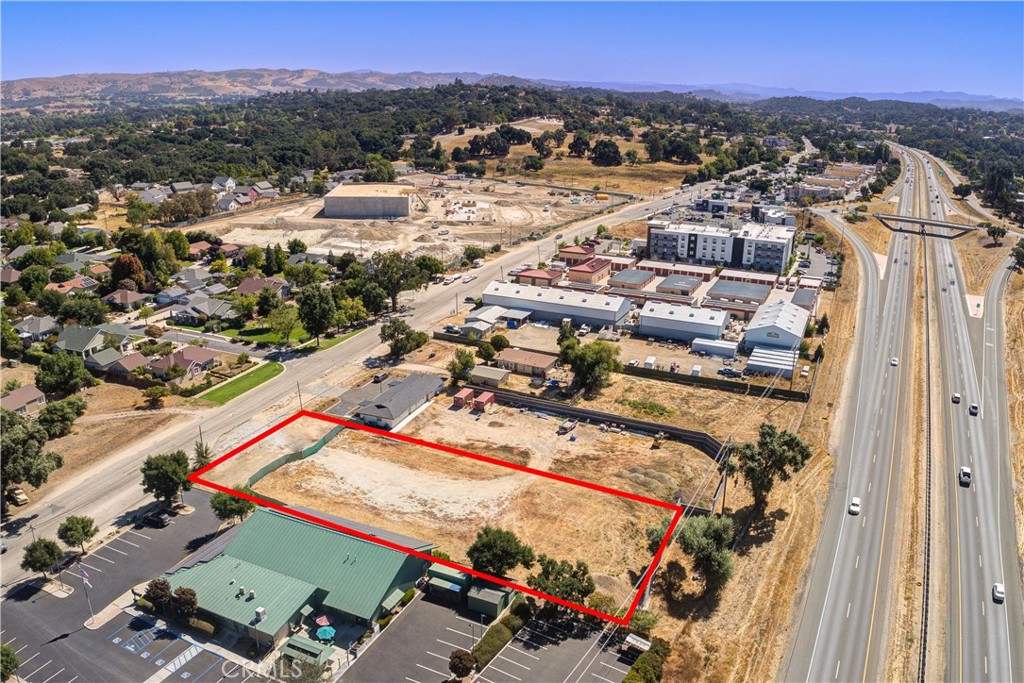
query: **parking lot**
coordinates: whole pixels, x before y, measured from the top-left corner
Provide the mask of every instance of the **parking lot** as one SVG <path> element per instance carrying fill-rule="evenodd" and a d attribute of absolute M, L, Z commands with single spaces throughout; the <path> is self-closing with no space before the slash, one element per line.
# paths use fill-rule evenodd
<path fill-rule="evenodd" d="M 635 660 L 635 656 L 621 654 L 614 639 L 609 642 L 602 629 L 576 619 L 566 619 L 555 622 L 535 618 L 525 626 L 480 674 L 478 678 L 485 683 L 531 683 L 537 681 L 548 681 L 554 683 L 620 683 Z"/>
<path fill-rule="evenodd" d="M 2 606 L 3 619 L 0 640 L 14 649 L 20 658 L 19 677 L 31 683 L 70 683 L 74 681 L 139 681 L 150 677 L 143 665 L 152 658 L 158 645 L 172 645 L 170 636 L 156 633 L 133 639 L 135 633 L 121 635 L 122 641 L 137 649 L 137 654 L 123 647 L 111 647 L 110 638 L 116 627 L 124 626 L 132 619 L 124 614 L 94 632 L 83 626 L 90 616 L 89 600 L 97 613 L 131 587 L 158 575 L 210 539 L 220 524 L 210 509 L 207 493 L 193 490 L 185 494 L 186 503 L 195 507 L 193 514 L 172 516 L 166 528 L 135 526 L 91 551 L 82 560 L 80 569 L 75 563 L 56 577 L 75 591 L 69 597 L 58 598 L 26 581 L 10 586 L 4 596 Z M 191 668 L 209 660 L 205 657 L 186 669 L 189 682 L 197 673 Z M 85 578 L 91 583 L 86 601 Z M 2 562 L 15 562 L 15 558 L 5 555 Z"/>
<path fill-rule="evenodd" d="M 490 624 L 490 619 L 485 617 L 481 624 L 480 615 L 451 607 L 443 600 L 418 597 L 384 631 L 372 645 L 351 666 L 343 675 L 343 681 L 355 683 L 441 683 L 451 678 L 448 666 L 450 653 L 456 649 L 471 650 Z"/>

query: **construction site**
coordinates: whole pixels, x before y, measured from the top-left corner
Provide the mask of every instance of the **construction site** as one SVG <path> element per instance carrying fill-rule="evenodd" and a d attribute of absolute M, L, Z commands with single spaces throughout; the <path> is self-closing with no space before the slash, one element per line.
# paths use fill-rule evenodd
<path fill-rule="evenodd" d="M 431 540 L 456 562 L 468 564 L 466 551 L 485 524 L 512 530 L 537 551 L 561 559 L 586 561 L 602 592 L 624 599 L 653 556 L 644 529 L 658 526 L 669 511 L 644 502 L 427 446 L 353 429 L 337 429 L 332 423 L 309 417 L 302 417 L 207 473 L 208 480 L 227 486 L 249 483 L 257 494 L 290 505 L 303 506 L 384 529 Z M 405 436 L 490 458 L 664 502 L 709 505 L 717 483 L 716 464 L 699 450 L 673 441 L 584 423 L 566 423 L 564 417 L 495 404 L 485 411 L 457 408 L 442 394 L 402 430 Z"/>
<path fill-rule="evenodd" d="M 623 198 L 614 195 L 519 184 L 493 180 L 411 173 L 402 176 L 393 194 L 408 197 L 408 215 L 400 215 L 397 209 L 389 208 L 380 217 L 330 218 L 325 216 L 325 203 L 336 198 L 331 196 L 343 189 L 347 198 L 355 200 L 361 184 L 339 186 L 324 199 L 316 198 L 209 221 L 202 226 L 229 243 L 263 247 L 299 237 L 312 251 L 319 253 L 350 251 L 364 255 L 377 251 L 398 249 L 418 255 L 427 254 L 449 261 L 470 245 L 489 248 L 496 244 L 505 245 L 544 234 L 554 226 L 585 217 L 622 202 Z"/>

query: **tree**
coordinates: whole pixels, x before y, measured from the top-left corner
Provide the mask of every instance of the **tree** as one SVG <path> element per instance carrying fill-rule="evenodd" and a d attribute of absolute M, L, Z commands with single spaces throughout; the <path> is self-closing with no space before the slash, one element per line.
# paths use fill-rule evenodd
<path fill-rule="evenodd" d="M 146 388 L 142 393 L 146 400 L 147 406 L 151 409 L 157 409 L 162 407 L 164 403 L 164 399 L 172 393 L 166 386 L 161 385 L 157 385 Z"/>
<path fill-rule="evenodd" d="M 192 471 L 197 471 L 209 465 L 212 460 L 213 450 L 211 446 L 198 439 L 194 444 L 194 450 L 191 465 Z"/>
<path fill-rule="evenodd" d="M 643 610 L 637 610 L 633 616 L 629 623 L 629 630 L 644 637 L 648 637 L 659 621 L 659 613 Z"/>
<path fill-rule="evenodd" d="M 494 358 L 497 353 L 491 342 L 482 342 L 477 348 L 477 356 L 481 358 L 484 362 L 488 362 Z"/>
<path fill-rule="evenodd" d="M 153 308 L 149 306 L 142 306 L 138 311 L 138 317 L 148 322 L 148 318 L 152 316 L 155 312 Z"/>
<path fill-rule="evenodd" d="M 584 157 L 591 150 L 591 144 L 588 135 L 583 131 L 576 131 L 573 141 L 569 145 L 568 149 L 571 156 Z"/>
<path fill-rule="evenodd" d="M 172 230 L 164 233 L 164 241 L 173 250 L 175 257 L 179 260 L 188 260 L 190 253 L 190 245 L 184 234 L 179 230 Z"/>
<path fill-rule="evenodd" d="M 376 252 L 370 257 L 369 266 L 372 279 L 386 294 L 390 298 L 392 310 L 398 310 L 398 295 L 404 291 L 419 289 L 427 284 L 428 278 L 417 265 L 414 258 L 406 253 L 395 251 Z M 367 309 L 372 308 L 367 303 Z"/>
<path fill-rule="evenodd" d="M 391 162 L 378 154 L 367 154 L 362 179 L 366 182 L 377 183 L 392 182 L 397 178 L 397 173 Z"/>
<path fill-rule="evenodd" d="M 534 553 L 531 547 L 522 542 L 514 532 L 487 525 L 478 533 L 475 542 L 466 550 L 473 569 L 502 578 L 518 565 L 528 569 L 534 564 Z"/>
<path fill-rule="evenodd" d="M 613 140 L 607 139 L 602 139 L 595 143 L 591 152 L 591 160 L 594 165 L 601 166 L 618 166 L 622 164 L 622 156 L 619 147 Z"/>
<path fill-rule="evenodd" d="M 640 156 L 638 150 L 631 148 L 626 151 L 625 156 L 627 161 L 630 166 L 637 166 L 640 162 Z"/>
<path fill-rule="evenodd" d="M 1011 256 L 1013 257 L 1015 264 L 1018 269 L 1024 269 L 1024 240 L 1018 240 L 1011 250 Z"/>
<path fill-rule="evenodd" d="M 9 486 L 25 483 L 38 487 L 47 481 L 49 474 L 64 464 L 63 456 L 58 453 L 43 450 L 48 438 L 45 428 L 36 421 L 27 419 L 8 410 L 0 410 L 0 452 L 4 453 L 0 461 L 0 490 L 6 491 Z"/>
<path fill-rule="evenodd" d="M 222 521 L 226 521 L 230 519 L 236 519 L 240 522 L 255 509 L 255 504 L 248 500 L 241 497 L 223 492 L 216 492 L 210 498 L 210 505 L 216 517 Z M 234 487 L 239 491 L 246 491 L 241 487 Z"/>
<path fill-rule="evenodd" d="M 658 526 L 646 528 L 645 533 L 648 540 L 648 549 L 652 554 L 656 552 L 660 546 L 664 538 L 667 533 L 671 518 L 667 516 L 663 518 Z"/>
<path fill-rule="evenodd" d="M 767 508 L 767 500 L 777 478 L 788 482 L 792 471 L 799 471 L 811 455 L 810 449 L 801 437 L 786 430 L 779 430 L 774 424 L 762 423 L 759 430 L 759 438 L 757 443 L 742 443 L 734 449 L 736 464 L 730 464 L 730 474 L 738 469 L 750 487 L 754 502 L 754 511 L 761 516 Z"/>
<path fill-rule="evenodd" d="M 9 644 L 3 644 L 0 648 L 0 681 L 6 683 L 9 679 L 15 675 L 17 670 L 20 665 L 20 659 L 14 649 Z"/>
<path fill-rule="evenodd" d="M 300 238 L 292 238 L 287 243 L 287 250 L 290 255 L 294 255 L 307 252 L 307 246 Z"/>
<path fill-rule="evenodd" d="M 477 259 L 482 259 L 488 254 L 483 248 L 473 245 L 469 246 L 465 247 L 463 254 L 463 259 L 471 263 Z"/>
<path fill-rule="evenodd" d="M 607 342 L 599 340 L 580 346 L 577 339 L 574 337 L 565 343 L 566 348 L 565 360 L 573 370 L 575 383 L 587 391 L 592 392 L 606 386 L 610 381 L 611 373 L 621 371 L 621 363 L 618 359 L 619 348 Z"/>
<path fill-rule="evenodd" d="M 689 517 L 683 524 L 679 538 L 679 543 L 684 552 L 692 558 L 694 571 L 703 579 L 706 593 L 714 594 L 721 590 L 731 577 L 733 572 L 733 565 L 730 547 L 733 537 L 733 529 L 732 520 L 726 517 L 713 515 Z"/>
<path fill-rule="evenodd" d="M 812 357 L 812 361 L 815 363 L 820 363 L 824 358 L 824 348 L 823 344 L 819 344 L 816 348 Z"/>
<path fill-rule="evenodd" d="M 447 368 L 453 382 L 464 381 L 468 381 L 476 364 L 472 351 L 462 348 L 456 349 L 454 358 L 448 363 Z"/>
<path fill-rule="evenodd" d="M 173 598 L 170 584 L 166 579 L 160 578 L 155 578 L 148 582 L 144 594 L 144 598 L 148 601 L 159 611 L 165 611 L 171 604 Z"/>
<path fill-rule="evenodd" d="M 331 327 L 336 310 L 334 299 L 330 291 L 318 285 L 310 285 L 300 290 L 297 295 L 298 317 L 307 333 L 315 336 L 319 347 L 320 336 L 327 332 Z"/>
<path fill-rule="evenodd" d="M 64 558 L 64 552 L 55 541 L 45 538 L 40 538 L 30 543 L 25 547 L 24 554 L 20 565 L 23 570 L 30 571 L 37 571 L 43 574 L 44 579 L 48 579 L 48 572 Z"/>
<path fill-rule="evenodd" d="M 986 230 L 989 237 L 992 238 L 994 244 L 999 245 L 1002 238 L 1006 237 L 1007 231 L 1006 227 L 996 226 L 988 226 Z"/>
<path fill-rule="evenodd" d="M 36 385 L 43 393 L 51 395 L 63 395 L 72 394 L 84 387 L 92 386 L 97 382 L 85 367 L 84 362 L 79 356 L 63 352 L 58 352 L 43 358 L 36 376 Z"/>
<path fill-rule="evenodd" d="M 827 313 L 822 315 L 818 322 L 817 327 L 818 332 L 822 335 L 826 335 L 830 328 L 830 324 Z"/>
<path fill-rule="evenodd" d="M 557 343 L 560 347 L 566 340 L 575 338 L 575 332 L 570 321 L 563 321 L 560 326 L 557 341 Z"/>
<path fill-rule="evenodd" d="M 172 604 L 177 613 L 184 619 L 189 619 L 197 613 L 198 609 L 198 598 L 196 593 L 193 589 L 181 586 L 173 591 Z"/>
<path fill-rule="evenodd" d="M 586 562 L 578 561 L 573 565 L 565 560 L 558 561 L 545 555 L 541 554 L 537 559 L 539 570 L 536 574 L 530 575 L 527 580 L 527 585 L 532 588 L 569 602 L 580 604 L 584 603 L 587 597 L 595 591 L 596 587 Z"/>
<path fill-rule="evenodd" d="M 257 309 L 258 302 L 257 297 L 250 295 L 241 295 L 231 303 L 231 311 L 238 315 L 241 320 L 246 321 L 252 318 Z"/>
<path fill-rule="evenodd" d="M 404 320 L 397 318 L 393 318 L 381 326 L 379 333 L 379 337 L 382 343 L 389 343 L 412 332 L 412 328 Z"/>
<path fill-rule="evenodd" d="M 256 310 L 260 317 L 266 317 L 272 311 L 282 305 L 282 300 L 278 293 L 268 285 L 262 288 L 257 297 L 256 302 Z"/>
<path fill-rule="evenodd" d="M 953 192 L 956 196 L 962 200 L 969 196 L 973 190 L 972 186 L 969 184 L 959 184 L 953 187 Z"/>
<path fill-rule="evenodd" d="M 49 272 L 47 267 L 39 265 L 33 265 L 21 270 L 18 279 L 18 284 L 25 293 L 31 298 L 36 300 L 49 282 Z M 60 295 L 54 291 L 54 294 Z"/>
<path fill-rule="evenodd" d="M 92 517 L 84 516 L 70 516 L 58 526 L 57 535 L 61 542 L 69 546 L 80 546 L 83 555 L 86 553 L 85 544 L 95 537 L 99 530 Z"/>
<path fill-rule="evenodd" d="M 522 164 L 523 170 L 529 172 L 536 172 L 543 169 L 545 165 L 543 159 L 539 156 L 530 155 L 524 158 Z"/>
<path fill-rule="evenodd" d="M 860 194 L 863 200 L 868 200 L 871 198 L 872 194 L 870 189 L 866 186 L 862 186 L 860 189 Z"/>
<path fill-rule="evenodd" d="M 49 277 L 51 283 L 62 283 L 72 279 L 76 276 L 76 272 L 67 266 L 62 265 L 58 265 L 50 271 Z"/>
<path fill-rule="evenodd" d="M 266 322 L 271 331 L 277 335 L 280 344 L 287 345 L 290 343 L 290 337 L 298 322 L 298 314 L 295 307 L 286 305 L 282 305 L 271 312 L 266 318 Z"/>
<path fill-rule="evenodd" d="M 505 335 L 497 334 L 491 337 L 490 343 L 496 352 L 500 352 L 510 347 L 511 343 Z"/>
<path fill-rule="evenodd" d="M 83 414 L 87 406 L 85 399 L 77 396 L 72 396 L 63 400 L 47 403 L 36 417 L 36 421 L 45 429 L 50 439 L 58 438 L 69 434 L 75 419 Z"/>
<path fill-rule="evenodd" d="M 76 295 L 68 298 L 61 304 L 56 317 L 62 322 L 75 321 L 82 325 L 97 325 L 105 323 L 109 310 L 99 299 L 88 295 Z"/>
<path fill-rule="evenodd" d="M 374 281 L 365 285 L 359 295 L 366 310 L 372 315 L 377 315 L 384 311 L 387 305 L 388 296 L 384 289 Z"/>
<path fill-rule="evenodd" d="M 250 247 L 244 254 L 242 260 L 243 266 L 247 269 L 259 269 L 264 263 L 264 255 L 262 250 L 258 247 Z"/>
<path fill-rule="evenodd" d="M 134 281 L 138 289 L 142 289 L 145 284 L 145 272 L 142 264 L 138 257 L 131 253 L 123 253 L 116 258 L 111 266 L 111 282 L 117 283 L 124 279 L 128 279 Z"/>
<path fill-rule="evenodd" d="M 137 227 L 141 226 L 151 221 L 156 215 L 159 207 L 144 203 L 135 195 L 129 195 L 126 200 L 126 220 L 129 225 Z"/>
<path fill-rule="evenodd" d="M 450 652 L 449 665 L 449 670 L 455 677 L 461 679 L 471 674 L 476 666 L 476 659 L 471 652 L 461 649 L 457 649 Z"/>
<path fill-rule="evenodd" d="M 152 456 L 148 457 L 141 468 L 143 479 L 143 493 L 153 493 L 158 500 L 171 504 L 180 490 L 187 491 L 191 489 L 191 483 L 188 479 L 189 469 L 188 457 L 184 451 L 179 450 L 171 453 Z"/>

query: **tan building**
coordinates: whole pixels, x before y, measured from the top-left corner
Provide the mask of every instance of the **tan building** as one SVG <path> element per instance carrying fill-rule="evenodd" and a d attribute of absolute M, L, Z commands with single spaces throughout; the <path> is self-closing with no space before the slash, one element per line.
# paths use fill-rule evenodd
<path fill-rule="evenodd" d="M 368 219 L 376 218 L 381 219 L 407 217 L 411 214 L 412 196 L 416 189 L 409 185 L 390 183 L 355 183 L 338 185 L 324 197 L 324 216 L 328 218 Z"/>
<path fill-rule="evenodd" d="M 570 267 L 568 271 L 568 279 L 572 282 L 581 282 L 589 284 L 599 284 L 608 278 L 611 273 L 611 262 L 606 259 L 600 258 L 591 258 L 591 259 Z"/>
<path fill-rule="evenodd" d="M 550 355 L 529 351 L 524 351 L 519 349 L 509 348 L 500 352 L 494 359 L 498 367 L 515 373 L 535 376 L 546 377 L 548 372 L 553 368 L 557 360 L 557 356 Z"/>
<path fill-rule="evenodd" d="M 563 247 L 559 250 L 558 255 L 559 260 L 564 262 L 570 266 L 583 262 L 593 257 L 595 248 L 587 246 L 581 246 L 571 245 Z"/>
<path fill-rule="evenodd" d="M 540 269 L 531 269 L 522 271 L 515 276 L 515 282 L 521 284 L 540 286 L 552 286 L 563 278 L 563 273 L 559 271 Z"/>

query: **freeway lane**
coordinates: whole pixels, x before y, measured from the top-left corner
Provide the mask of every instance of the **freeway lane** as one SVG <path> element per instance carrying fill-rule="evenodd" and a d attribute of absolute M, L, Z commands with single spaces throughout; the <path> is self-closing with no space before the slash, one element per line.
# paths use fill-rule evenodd
<path fill-rule="evenodd" d="M 955 249 L 949 240 L 932 239 L 928 242 L 935 266 L 933 286 L 940 303 L 938 325 L 944 396 L 960 393 L 963 401 L 955 405 L 949 397 L 944 399 L 943 423 L 947 457 L 938 480 L 951 488 L 947 510 L 950 521 L 949 558 L 949 601 L 946 675 L 950 680 L 1007 681 L 1014 679 L 1013 655 L 1024 643 L 1018 631 L 1015 638 L 1010 633 L 1011 612 L 1019 615 L 1020 583 L 1017 572 L 1012 506 L 1003 504 L 1004 496 L 1012 495 L 1001 475 L 1009 449 L 1000 451 L 1001 434 L 1006 434 L 1005 411 L 1005 373 L 991 376 L 993 389 L 984 390 L 989 372 L 998 368 L 985 366 L 990 352 L 994 359 L 996 345 L 1002 346 L 1002 338 L 994 335 L 997 325 L 988 314 L 982 319 L 969 319 L 963 281 Z M 945 199 L 931 164 L 924 163 L 927 172 L 930 214 L 939 221 L 945 219 Z M 959 486 L 955 478 L 960 466 L 972 467 L 973 481 L 969 487 Z M 992 600 L 992 585 L 998 581 L 1007 587 L 1007 602 L 1001 606 Z M 997 273 L 988 291 L 1000 296 L 1005 273 Z M 981 406 L 978 416 L 971 416 L 967 407 L 973 402 Z"/>
<path fill-rule="evenodd" d="M 909 238 L 892 238 L 885 262 L 884 289 L 879 300 L 878 282 L 879 272 L 875 257 L 855 234 L 845 233 L 859 255 L 863 284 L 852 375 L 857 388 L 852 400 L 844 400 L 843 429 L 824 527 L 811 571 L 792 652 L 784 672 L 784 680 L 858 680 L 881 675 L 885 626 L 888 611 L 895 519 L 900 490 L 899 482 L 893 480 L 901 465 L 910 365 L 913 255 Z M 906 215 L 914 210 L 914 202 L 908 187 L 901 194 L 897 212 Z M 846 510 L 852 496 L 862 499 L 862 513 L 851 517 Z M 842 222 L 826 213 L 818 212 L 845 231 Z M 892 357 L 899 359 L 898 366 L 889 365 Z"/>
<path fill-rule="evenodd" d="M 303 400 L 335 390 L 323 381 L 326 375 L 344 365 L 357 372 L 364 357 L 385 353 L 385 347 L 380 344 L 375 326 L 334 347 L 305 357 L 286 361 L 286 371 L 222 407 L 196 410 L 187 420 L 151 434 L 141 434 L 135 442 L 53 487 L 45 496 L 36 498 L 28 507 L 17 509 L 15 519 L 4 525 L 4 542 L 10 551 L 3 555 L 3 582 L 6 586 L 29 576 L 18 567 L 24 545 L 32 539 L 27 525 L 31 523 L 37 536 L 55 537 L 57 525 L 70 514 L 85 514 L 95 518 L 102 535 L 125 522 L 153 501 L 152 497 L 142 493 L 140 467 L 146 456 L 181 449 L 191 454 L 201 424 L 205 439 L 218 455 L 294 412 L 299 407 L 297 387 L 301 387 Z M 537 242 L 527 242 L 474 271 L 479 279 L 472 283 L 447 286 L 437 285 L 403 295 L 402 300 L 416 309 L 406 322 L 423 330 L 452 313 L 458 301 L 471 294 L 477 296 L 483 286 L 509 268 L 536 257 Z M 571 242 L 575 236 L 593 232 L 598 224 L 613 225 L 644 218 L 709 188 L 713 182 L 693 187 L 680 198 L 677 193 L 624 207 L 614 212 L 590 219 L 565 230 L 563 238 Z"/>

